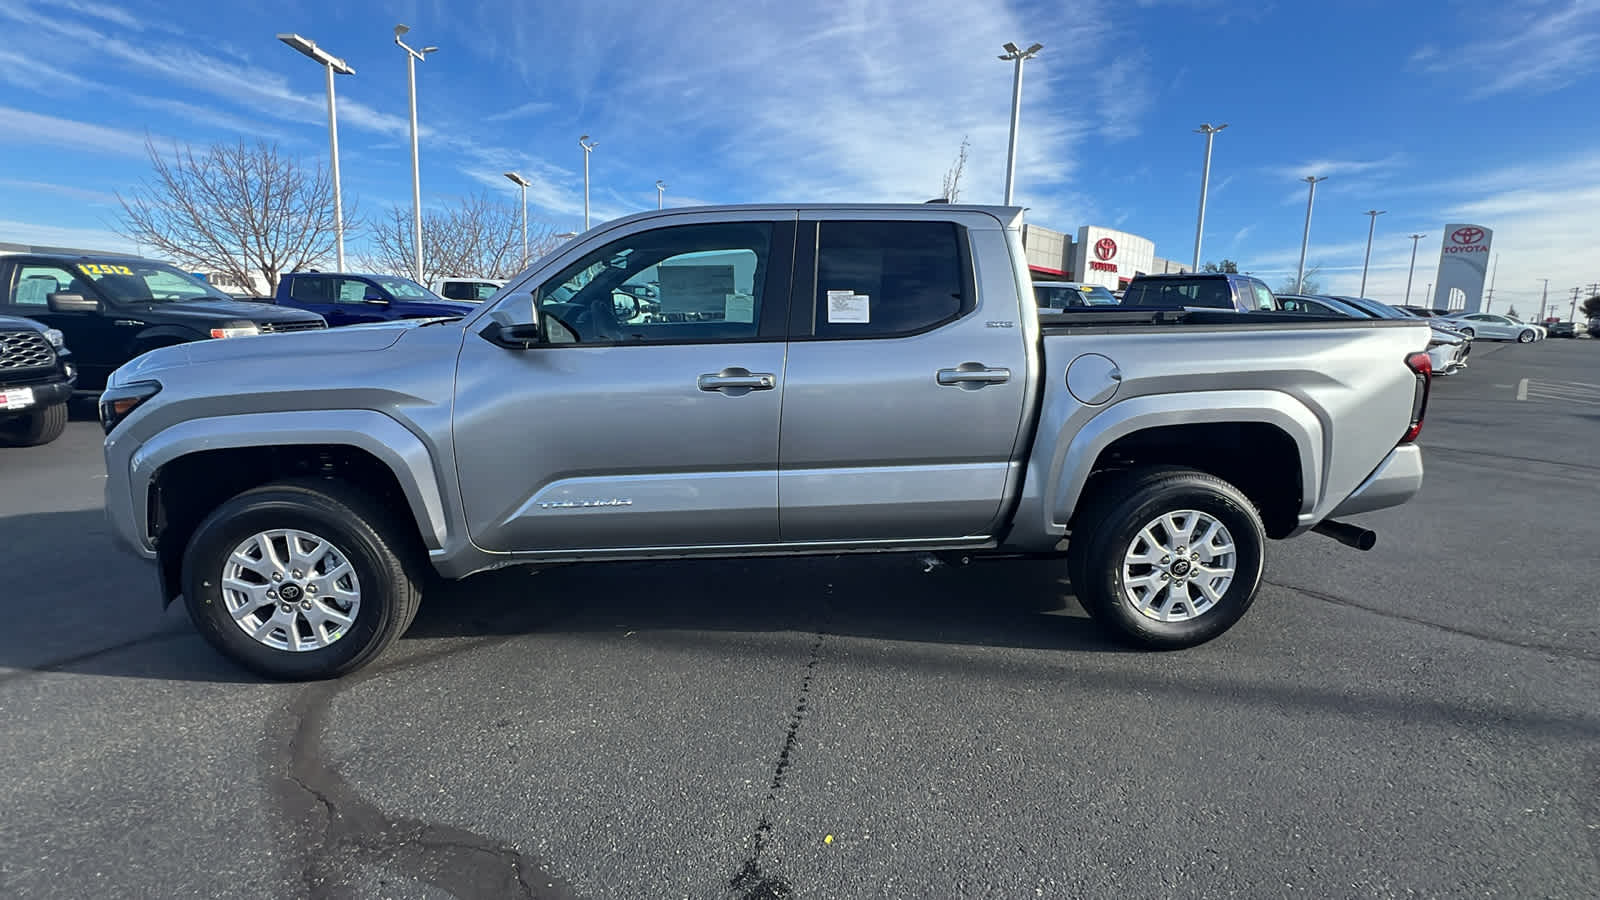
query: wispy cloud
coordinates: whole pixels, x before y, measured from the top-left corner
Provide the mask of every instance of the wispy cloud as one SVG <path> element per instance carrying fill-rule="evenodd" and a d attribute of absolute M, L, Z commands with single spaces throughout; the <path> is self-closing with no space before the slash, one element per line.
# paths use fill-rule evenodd
<path fill-rule="evenodd" d="M 1412 55 L 1410 63 L 1428 73 L 1446 76 L 1453 89 L 1468 85 L 1467 96 L 1476 99 L 1509 93 L 1543 94 L 1572 85 L 1600 68 L 1600 4 L 1590 0 L 1561 0 L 1557 2 L 1537 2 L 1499 9 L 1492 20 L 1481 24 L 1482 31 L 1492 36 L 1443 50 L 1429 43 Z"/>
<path fill-rule="evenodd" d="M 135 157 L 144 157 L 145 136 L 128 131 L 35 113 L 9 107 L 0 107 L 0 133 L 32 135 L 39 140 L 56 146 L 105 154 Z"/>
<path fill-rule="evenodd" d="M 115 194 L 71 185 L 66 185 L 36 180 L 4 177 L 0 177 L 0 186 L 28 191 L 52 194 L 71 198 L 102 206 L 117 206 L 118 200 Z"/>
<path fill-rule="evenodd" d="M 126 252 L 137 251 L 136 246 L 126 238 L 114 232 L 104 229 L 49 225 L 11 220 L 0 220 L 0 241 L 37 245 L 74 247 L 100 250 Z"/>
<path fill-rule="evenodd" d="M 1389 171 L 1399 168 L 1405 161 L 1405 156 L 1399 152 L 1377 159 L 1353 159 L 1319 158 L 1288 166 L 1273 167 L 1268 171 L 1280 177 L 1301 179 L 1307 176 L 1332 177 Z"/>
<path fill-rule="evenodd" d="M 531 101 L 508 110 L 486 116 L 484 121 L 493 122 L 502 122 L 525 118 L 529 117 L 555 109 L 555 104 L 541 101 Z"/>

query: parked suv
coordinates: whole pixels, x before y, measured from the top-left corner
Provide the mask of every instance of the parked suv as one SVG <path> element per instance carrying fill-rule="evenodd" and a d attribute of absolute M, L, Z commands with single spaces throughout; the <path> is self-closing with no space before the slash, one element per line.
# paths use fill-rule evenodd
<path fill-rule="evenodd" d="M 81 372 L 78 387 L 98 391 L 111 371 L 148 350 L 193 341 L 326 328 L 326 322 L 319 316 L 266 303 L 237 300 L 191 274 L 166 263 L 134 256 L 0 244 L 0 314 L 29 318 L 62 332 Z"/>
<path fill-rule="evenodd" d="M 0 315 L 0 446 L 35 446 L 49 443 L 61 435 L 68 420 L 67 405 L 73 390 L 77 374 L 70 352 L 66 349 L 62 332 L 29 319 Z"/>
<path fill-rule="evenodd" d="M 1229 309 L 1241 312 L 1272 311 L 1280 308 L 1271 290 L 1260 280 L 1247 275 L 1216 273 L 1182 273 L 1135 276 L 1126 289 L 1120 305 L 1156 308 L 1206 308 Z"/>
<path fill-rule="evenodd" d="M 404 277 L 380 274 L 298 272 L 284 275 L 280 281 L 275 301 L 282 306 L 299 308 L 325 317 L 330 326 L 338 326 L 406 319 L 465 316 L 479 308 L 480 303 L 446 300 L 416 282 Z"/>

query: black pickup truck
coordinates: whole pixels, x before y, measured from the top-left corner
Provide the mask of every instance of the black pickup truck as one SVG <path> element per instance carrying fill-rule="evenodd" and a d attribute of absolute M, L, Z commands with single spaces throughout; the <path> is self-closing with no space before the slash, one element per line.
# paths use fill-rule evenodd
<path fill-rule="evenodd" d="M 154 348 L 193 341 L 326 328 L 326 321 L 315 313 L 259 302 L 236 300 L 204 281 L 170 264 L 141 257 L 0 243 L 0 314 L 32 319 L 63 333 L 81 371 L 78 388 L 98 392 L 113 369 Z"/>
<path fill-rule="evenodd" d="M 66 349 L 62 333 L 32 320 L 0 315 L 0 446 L 35 446 L 49 443 L 61 435 L 68 420 L 68 404 L 78 375 L 71 353 Z"/>

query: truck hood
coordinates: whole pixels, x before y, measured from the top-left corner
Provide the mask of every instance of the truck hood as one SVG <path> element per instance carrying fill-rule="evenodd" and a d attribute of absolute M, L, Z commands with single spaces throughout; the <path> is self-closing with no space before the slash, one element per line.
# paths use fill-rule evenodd
<path fill-rule="evenodd" d="M 117 307 L 119 311 L 142 311 L 170 322 L 193 322 L 207 326 L 198 330 L 205 331 L 211 326 L 225 320 L 247 320 L 257 322 L 303 322 L 318 318 L 302 310 L 262 302 L 218 299 L 197 301 L 178 301 L 124 305 Z"/>
<path fill-rule="evenodd" d="M 224 364 L 250 359 L 272 358 L 305 361 L 321 357 L 380 351 L 392 346 L 410 329 L 431 320 L 409 321 L 278 334 L 196 341 L 153 350 L 133 359 L 114 372 L 108 384 L 115 385 L 131 382 L 160 371 L 189 365 Z"/>
<path fill-rule="evenodd" d="M 403 302 L 408 315 L 419 315 L 441 317 L 459 317 L 468 315 L 481 308 L 481 304 L 472 302 L 443 300 L 439 301 L 408 301 Z"/>

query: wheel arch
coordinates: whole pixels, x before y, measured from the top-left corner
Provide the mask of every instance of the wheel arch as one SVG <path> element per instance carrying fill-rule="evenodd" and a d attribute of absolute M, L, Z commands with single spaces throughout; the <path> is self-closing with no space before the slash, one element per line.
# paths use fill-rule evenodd
<path fill-rule="evenodd" d="M 1140 396 L 1113 405 L 1084 424 L 1058 459 L 1049 496 L 1048 513 L 1050 530 L 1066 532 L 1092 478 L 1125 466 L 1157 464 L 1185 466 L 1209 473 L 1235 484 L 1260 507 L 1272 538 L 1291 536 L 1314 509 L 1323 490 L 1326 435 L 1321 419 L 1299 399 L 1277 391 L 1224 391 Z"/>
<path fill-rule="evenodd" d="M 182 553 L 189 534 L 204 516 L 234 494 L 281 478 L 310 476 L 340 479 L 362 485 L 386 502 L 394 514 L 404 517 L 423 552 L 443 550 L 448 532 L 443 496 L 433 459 L 423 441 L 397 421 L 378 412 L 359 410 L 323 410 L 288 413 L 264 413 L 188 420 L 157 433 L 129 459 L 126 496 L 133 505 L 128 521 L 141 524 L 140 543 L 155 552 L 160 563 L 165 602 L 177 595 Z"/>

